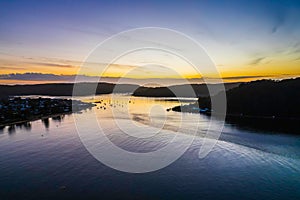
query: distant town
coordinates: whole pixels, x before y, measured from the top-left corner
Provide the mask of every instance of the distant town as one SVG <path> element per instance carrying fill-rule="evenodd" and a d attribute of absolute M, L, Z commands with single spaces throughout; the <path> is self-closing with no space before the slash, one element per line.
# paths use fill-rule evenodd
<path fill-rule="evenodd" d="M 91 103 L 87 103 L 77 100 L 66 99 L 52 98 L 44 98 L 38 97 L 40 98 L 18 97 L 12 97 L 0 100 L 0 126 L 12 125 L 18 123 L 23 123 L 34 120 L 47 118 L 50 117 L 54 117 L 58 115 L 71 113 L 76 112 L 93 107 L 95 105 Z"/>

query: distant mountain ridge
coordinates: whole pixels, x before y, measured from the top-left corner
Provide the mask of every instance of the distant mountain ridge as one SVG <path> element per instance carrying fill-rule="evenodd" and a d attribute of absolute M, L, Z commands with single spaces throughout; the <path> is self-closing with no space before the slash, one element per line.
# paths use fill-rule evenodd
<path fill-rule="evenodd" d="M 154 88 L 150 87 L 146 87 L 133 84 L 115 84 L 102 82 L 98 83 L 77 83 L 76 85 L 78 89 L 76 95 L 80 96 L 84 96 L 98 94 L 123 93 L 133 93 L 132 96 L 157 97 L 173 97 L 175 96 L 172 91 L 178 91 L 175 93 L 178 98 L 179 97 L 191 97 L 191 87 L 197 96 L 204 96 L 209 94 L 206 84 L 177 85 L 166 87 L 158 87 Z M 59 96 L 72 96 L 74 83 L 50 83 L 48 84 L 24 85 L 0 85 L 0 97 L 4 98 L 8 96 L 29 95 L 36 95 Z M 239 83 L 229 83 L 225 85 L 226 89 L 231 88 L 238 86 Z M 215 83 L 210 86 L 215 88 Z M 189 88 L 189 90 L 186 89 Z"/>
<path fill-rule="evenodd" d="M 211 94 L 210 93 L 206 84 L 192 84 L 188 85 L 186 84 L 184 85 L 175 85 L 167 87 L 157 87 L 153 88 L 149 87 L 139 87 L 133 94 L 133 96 L 154 97 L 206 97 L 204 96 L 215 95 L 222 90 L 222 88 L 220 84 L 209 84 L 209 86 L 213 91 L 213 93 Z M 240 83 L 226 83 L 224 84 L 225 90 L 228 90 L 233 88 L 239 86 Z"/>
<path fill-rule="evenodd" d="M 51 84 L 47 84 L 25 85 L 0 85 L 0 97 L 4 98 L 9 96 L 30 95 L 35 95 L 58 96 L 73 96 L 73 91 L 74 83 L 51 83 Z M 113 92 L 122 93 L 127 93 L 132 91 L 139 87 L 138 85 L 125 84 L 119 85 L 115 88 L 116 84 L 106 83 L 79 83 L 75 86 L 78 88 L 76 94 L 82 96 L 92 95 L 97 94 L 108 94 Z"/>

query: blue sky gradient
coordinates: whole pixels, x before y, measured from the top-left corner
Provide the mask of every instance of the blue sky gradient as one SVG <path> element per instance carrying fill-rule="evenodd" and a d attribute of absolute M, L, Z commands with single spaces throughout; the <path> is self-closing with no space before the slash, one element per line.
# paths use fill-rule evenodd
<path fill-rule="evenodd" d="M 266 70 L 262 70 L 261 74 L 274 71 L 279 74 L 295 74 L 300 73 L 299 65 L 300 57 L 300 1 L 273 1 L 269 0 L 261 1 L 256 0 L 246 1 L 242 0 L 236 1 L 123 1 L 63 1 L 59 0 L 49 1 L 0 1 L 0 61 L 1 69 L 0 74 L 22 72 L 39 72 L 36 68 L 28 66 L 28 58 L 34 63 L 54 63 L 58 65 L 67 65 L 71 63 L 82 61 L 91 50 L 100 42 L 114 34 L 133 28 L 154 26 L 173 29 L 184 33 L 201 43 L 222 71 L 226 74 L 248 75 L 259 74 L 262 67 L 266 66 Z M 46 68 L 40 72 L 56 73 Z M 26 67 L 22 62 L 27 63 Z"/>

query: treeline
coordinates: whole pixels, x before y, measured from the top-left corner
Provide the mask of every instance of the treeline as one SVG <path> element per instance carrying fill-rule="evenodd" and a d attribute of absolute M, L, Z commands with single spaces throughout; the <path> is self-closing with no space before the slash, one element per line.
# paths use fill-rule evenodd
<path fill-rule="evenodd" d="M 100 83 L 76 83 L 76 91 L 74 94 L 73 91 L 74 83 L 55 83 L 47 84 L 25 85 L 0 85 L 0 98 L 5 98 L 9 96 L 34 95 L 59 96 L 84 96 L 98 94 L 123 93 L 132 93 L 133 96 L 154 97 L 197 97 L 210 95 L 207 86 L 204 84 L 180 85 L 176 85 L 167 87 L 158 87 L 154 88 L 141 86 L 132 84 L 115 84 L 102 82 Z M 216 84 L 211 84 L 210 86 L 214 93 L 212 94 L 216 94 L 221 90 L 218 90 L 219 86 Z M 229 83 L 224 85 L 227 90 L 237 86 L 239 83 Z"/>
<path fill-rule="evenodd" d="M 227 114 L 238 115 L 244 115 L 266 117 L 277 117 L 300 118 L 300 77 L 295 79 L 291 79 L 278 81 L 270 80 L 263 80 L 240 84 L 238 87 L 230 89 L 226 92 L 227 100 Z M 198 103 L 200 108 L 204 109 L 205 108 L 211 109 L 210 99 L 208 96 L 203 98 L 199 98 Z"/>
<path fill-rule="evenodd" d="M 210 92 L 206 84 L 185 84 L 183 85 L 175 85 L 167 87 L 144 87 L 142 86 L 138 88 L 134 91 L 133 96 L 154 97 L 203 97 L 208 96 L 211 92 L 213 96 L 214 95 L 221 91 L 222 87 L 221 88 L 219 84 L 210 84 L 209 86 L 211 90 Z M 227 83 L 225 84 L 224 85 L 226 90 L 236 87 L 241 83 Z"/>
<path fill-rule="evenodd" d="M 73 91 L 74 83 L 53 83 L 51 84 L 47 84 L 25 85 L 0 85 L 0 98 L 5 98 L 9 96 L 30 95 L 36 95 L 59 96 L 73 96 Z M 133 91 L 140 86 L 136 85 L 127 84 L 117 85 L 109 83 L 78 83 L 76 86 L 76 95 L 81 96 L 91 95 L 98 94 L 109 94 L 113 92 L 116 93 L 127 93 Z"/>

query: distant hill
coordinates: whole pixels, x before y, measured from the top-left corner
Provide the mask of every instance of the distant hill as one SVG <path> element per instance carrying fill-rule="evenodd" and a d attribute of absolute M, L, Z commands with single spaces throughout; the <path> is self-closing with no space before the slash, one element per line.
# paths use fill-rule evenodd
<path fill-rule="evenodd" d="M 155 88 L 147 87 L 131 84 L 123 84 L 115 85 L 117 84 L 107 83 L 102 82 L 98 83 L 96 91 L 93 90 L 95 83 L 78 83 L 77 86 L 79 89 L 76 95 L 81 96 L 91 95 L 96 94 L 109 94 L 113 92 L 116 93 L 133 93 L 134 96 L 155 97 L 175 97 L 173 90 L 177 96 L 184 97 L 190 97 L 191 93 L 189 89 L 192 87 L 198 97 L 209 95 L 208 90 L 205 84 L 179 85 L 172 86 L 166 87 L 159 87 Z M 8 96 L 27 95 L 36 95 L 59 96 L 72 96 L 74 83 L 52 83 L 50 84 L 22 85 L 0 85 L 0 98 L 4 98 Z M 224 86 L 228 89 L 238 86 L 238 83 L 230 83 Z M 216 88 L 216 85 L 211 84 L 213 88 Z"/>
<path fill-rule="evenodd" d="M 227 100 L 227 110 L 226 121 L 237 125 L 244 128 L 256 128 L 276 132 L 284 132 L 298 134 L 300 133 L 300 125 L 299 127 L 300 119 L 300 78 L 295 79 L 283 80 L 282 81 L 264 80 L 240 84 L 239 86 L 231 89 L 226 92 Z M 210 115 L 211 113 L 211 98 L 207 96 L 198 98 L 198 104 L 194 103 L 182 106 L 178 106 L 168 109 L 173 111 L 182 112 L 202 113 Z M 217 97 L 220 93 L 212 97 L 212 98 Z"/>
<path fill-rule="evenodd" d="M 139 87 L 133 94 L 133 96 L 154 97 L 201 97 L 208 96 L 209 94 L 208 88 L 206 84 L 195 84 L 187 85 L 189 84 L 186 84 L 182 85 L 177 85 L 166 87 L 152 87 L 154 88 L 148 87 Z M 228 83 L 224 84 L 226 90 L 231 89 L 238 86 L 241 83 Z M 210 84 L 211 89 L 212 88 L 214 92 L 212 95 L 214 95 L 221 91 L 219 89 L 219 84 Z"/>
<path fill-rule="evenodd" d="M 8 96 L 23 95 L 36 95 L 59 96 L 72 96 L 73 92 L 73 88 L 74 84 L 72 83 L 53 83 L 49 84 L 26 85 L 0 85 L 0 98 L 4 98 Z M 108 94 L 113 92 L 122 93 L 126 93 L 134 91 L 135 89 L 139 87 L 138 85 L 124 84 L 116 86 L 115 84 L 107 83 L 96 83 L 97 87 L 96 91 L 93 90 L 95 83 L 78 83 L 79 92 L 75 95 L 79 95 L 86 96 L 84 95 L 102 94 Z"/>
<path fill-rule="evenodd" d="M 267 80 L 255 81 L 247 83 L 241 83 L 238 87 L 231 89 L 226 92 L 227 100 L 227 113 L 230 114 L 244 115 L 273 117 L 289 117 L 300 118 L 300 77 L 295 79 L 291 79 L 279 81 Z M 209 96 L 204 98 L 199 98 L 198 102 L 200 108 L 210 108 L 210 100 Z"/>

